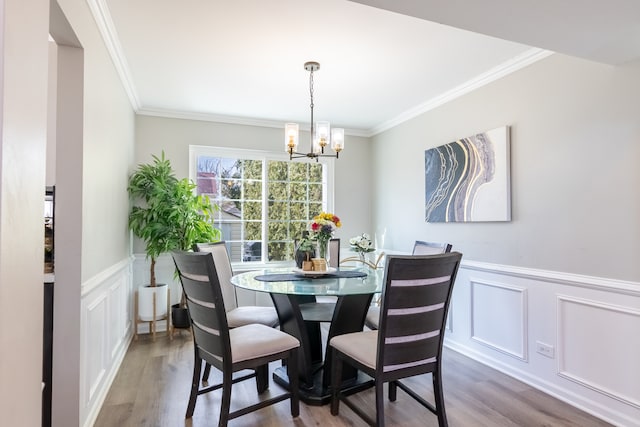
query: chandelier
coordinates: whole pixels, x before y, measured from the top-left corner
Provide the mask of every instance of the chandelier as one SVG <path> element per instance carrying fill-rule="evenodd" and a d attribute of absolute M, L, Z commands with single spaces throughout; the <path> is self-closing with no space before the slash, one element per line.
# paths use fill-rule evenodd
<path fill-rule="evenodd" d="M 333 157 L 338 158 L 340 153 L 344 148 L 344 129 L 340 128 L 335 128 L 331 129 L 329 122 L 323 121 L 319 121 L 314 124 L 313 73 L 320 69 L 320 63 L 311 61 L 304 64 L 304 69 L 310 72 L 310 76 L 309 81 L 310 95 L 311 128 L 310 133 L 311 138 L 310 145 L 310 151 L 306 153 L 296 151 L 298 146 L 299 138 L 299 125 L 296 123 L 287 123 L 285 126 L 285 147 L 290 156 L 290 160 L 305 157 L 318 161 L 318 157 Z M 324 149 L 329 144 L 336 154 L 325 154 Z"/>

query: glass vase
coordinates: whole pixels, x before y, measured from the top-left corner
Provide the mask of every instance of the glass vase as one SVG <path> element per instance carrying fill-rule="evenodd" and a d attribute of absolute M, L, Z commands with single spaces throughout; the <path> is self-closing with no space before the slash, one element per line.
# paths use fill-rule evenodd
<path fill-rule="evenodd" d="M 317 245 L 316 256 L 320 258 L 322 258 L 326 260 L 327 266 L 329 266 L 330 252 L 328 247 L 329 241 L 328 239 L 318 239 L 317 241 Z"/>

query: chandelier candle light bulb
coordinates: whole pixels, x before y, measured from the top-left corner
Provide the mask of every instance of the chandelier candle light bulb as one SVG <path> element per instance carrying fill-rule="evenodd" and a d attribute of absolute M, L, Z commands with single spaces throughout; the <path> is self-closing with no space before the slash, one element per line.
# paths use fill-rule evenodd
<path fill-rule="evenodd" d="M 299 129 L 299 125 L 295 123 L 287 123 L 285 127 L 286 131 L 285 132 L 286 135 L 285 140 L 286 149 L 289 151 L 295 151 L 298 145 Z"/>

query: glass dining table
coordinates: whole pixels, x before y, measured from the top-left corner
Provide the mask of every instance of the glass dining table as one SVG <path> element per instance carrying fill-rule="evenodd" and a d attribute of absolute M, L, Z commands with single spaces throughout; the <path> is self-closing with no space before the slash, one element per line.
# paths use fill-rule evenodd
<path fill-rule="evenodd" d="M 363 330 L 365 317 L 374 294 L 379 292 L 383 289 L 384 271 L 380 268 L 375 269 L 365 266 L 360 268 L 347 268 L 333 269 L 325 274 L 303 272 L 290 268 L 263 269 L 237 274 L 232 277 L 231 282 L 236 287 L 253 291 L 269 293 L 279 316 L 280 329 L 299 339 L 301 344 L 299 355 L 300 399 L 307 404 L 316 405 L 324 405 L 330 402 L 331 356 L 328 345 L 324 355 L 321 322 L 329 322 L 327 342 L 334 336 Z M 343 387 L 349 390 L 357 391 L 367 386 L 371 379 L 353 369 L 348 369 L 343 369 Z M 285 367 L 277 367 L 273 375 L 275 382 L 285 387 L 290 387 Z M 317 296 L 337 296 L 336 304 L 316 301 Z"/>

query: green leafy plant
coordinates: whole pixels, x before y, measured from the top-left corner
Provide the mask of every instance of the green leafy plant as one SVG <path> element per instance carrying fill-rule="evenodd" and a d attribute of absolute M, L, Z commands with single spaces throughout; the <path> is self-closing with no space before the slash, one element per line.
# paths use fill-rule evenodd
<path fill-rule="evenodd" d="M 218 206 L 212 206 L 208 197 L 196 195 L 194 191 L 196 185 L 187 178 L 177 179 L 169 161 L 163 151 L 161 157 L 153 156 L 153 164 L 140 164 L 135 172 L 129 177 L 128 192 L 134 204 L 130 211 L 128 224 L 134 235 L 145 242 L 147 258 L 151 259 L 150 272 L 150 286 L 156 287 L 155 264 L 157 258 L 163 253 L 175 250 L 188 250 L 197 242 L 212 242 L 220 239 L 220 230 L 214 227 L 213 215 Z"/>

